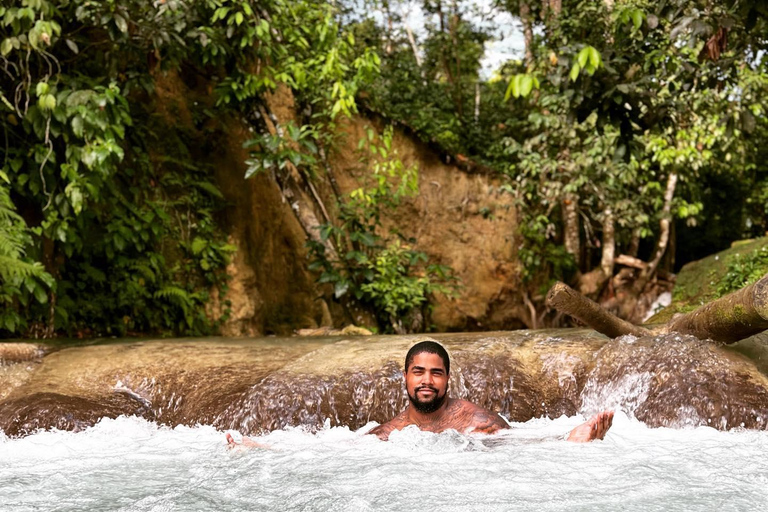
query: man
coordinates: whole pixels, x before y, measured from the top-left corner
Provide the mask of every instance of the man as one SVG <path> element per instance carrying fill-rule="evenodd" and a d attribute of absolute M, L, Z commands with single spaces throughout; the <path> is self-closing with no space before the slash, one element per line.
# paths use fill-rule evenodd
<path fill-rule="evenodd" d="M 423 341 L 411 347 L 405 358 L 405 382 L 410 404 L 404 411 L 389 421 L 367 432 L 387 441 L 392 431 L 415 425 L 421 430 L 437 433 L 452 429 L 462 433 L 480 433 L 491 434 L 503 429 L 510 428 L 507 422 L 497 414 L 464 400 L 451 398 L 447 396 L 450 366 L 449 354 L 441 344 L 431 341 Z M 603 439 L 611 425 L 614 413 L 610 411 L 599 413 L 583 424 L 573 429 L 566 439 L 575 442 L 587 442 L 598 439 Z M 242 445 L 249 447 L 266 447 L 244 436 Z M 227 433 L 226 438 L 230 447 L 238 446 L 231 435 Z"/>
<path fill-rule="evenodd" d="M 438 343 L 430 341 L 424 341 L 413 346 L 406 355 L 405 366 L 405 382 L 410 404 L 403 412 L 391 420 L 369 431 L 383 440 L 387 440 L 392 431 L 402 429 L 410 425 L 415 425 L 421 430 L 433 432 L 442 432 L 449 429 L 453 429 L 463 433 L 473 432 L 490 434 L 509 427 L 506 421 L 497 414 L 464 400 L 450 398 L 447 394 L 450 366 L 449 357 L 444 347 Z M 611 425 L 613 417 L 613 411 L 598 413 L 585 423 L 574 428 L 567 437 L 570 442 L 586 442 L 603 438 Z"/>

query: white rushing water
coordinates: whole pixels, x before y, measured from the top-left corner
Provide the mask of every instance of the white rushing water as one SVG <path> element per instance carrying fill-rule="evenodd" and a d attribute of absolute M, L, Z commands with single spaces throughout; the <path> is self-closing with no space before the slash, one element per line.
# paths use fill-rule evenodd
<path fill-rule="evenodd" d="M 343 428 L 328 428 L 312 434 L 299 429 L 278 430 L 257 439 L 272 449 L 227 450 L 223 433 L 208 426 L 167 428 L 136 418 L 105 419 L 81 433 L 49 431 L 14 440 L 0 434 L 0 508 L 4 511 L 224 511 L 295 510 L 318 511 L 412 510 L 426 507 L 443 511 L 574 510 L 641 510 L 645 511 L 756 510 L 768 508 L 768 431 L 718 431 L 705 427 L 680 430 L 651 428 L 618 412 L 606 440 L 582 445 L 565 442 L 561 437 L 583 418 L 542 419 L 514 425 L 515 429 L 493 436 L 466 436 L 452 432 L 433 434 L 408 429 L 393 433 L 389 442 Z"/>

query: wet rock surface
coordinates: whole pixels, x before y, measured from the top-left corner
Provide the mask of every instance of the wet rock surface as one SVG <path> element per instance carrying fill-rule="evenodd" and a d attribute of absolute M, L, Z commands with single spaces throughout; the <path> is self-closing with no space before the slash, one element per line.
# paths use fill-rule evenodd
<path fill-rule="evenodd" d="M 359 428 L 370 422 L 385 422 L 407 406 L 402 364 L 407 349 L 425 336 L 376 336 L 361 338 L 312 338 L 232 340 L 171 340 L 117 343 L 69 348 L 0 365 L 0 429 L 8 436 L 22 436 L 41 429 L 81 430 L 102 418 L 133 414 L 168 426 L 206 424 L 251 434 L 296 425 L 313 430 L 328 424 Z M 443 334 L 430 337 L 443 343 L 452 355 L 450 394 L 499 412 L 511 421 L 526 421 L 534 417 L 588 414 L 608 408 L 621 409 L 651 426 L 681 427 L 707 425 L 720 429 L 739 428 L 768 429 L 768 379 L 765 375 L 766 344 L 759 342 L 730 348 L 675 334 L 651 337 L 609 339 L 586 330 L 552 330 L 469 334 Z"/>

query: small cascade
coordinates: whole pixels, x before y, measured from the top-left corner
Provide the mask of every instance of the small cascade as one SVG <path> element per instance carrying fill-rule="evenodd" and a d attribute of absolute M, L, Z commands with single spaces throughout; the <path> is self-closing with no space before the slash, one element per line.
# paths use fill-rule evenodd
<path fill-rule="evenodd" d="M 675 334 L 639 338 L 624 336 L 608 342 L 596 355 L 595 364 L 582 391 L 582 409 L 586 415 L 607 408 L 619 409 L 653 427 L 663 426 L 670 427 L 711 426 L 722 430 L 740 427 L 764 430 L 768 424 L 768 390 L 765 377 L 748 359 L 733 351 L 693 337 Z"/>
<path fill-rule="evenodd" d="M 342 425 L 356 430 L 370 422 L 385 422 L 408 405 L 403 382 L 403 359 L 409 347 L 424 336 L 375 336 L 351 338 L 127 341 L 54 350 L 31 344 L 5 349 L 18 355 L 0 359 L 0 429 L 8 436 L 23 436 L 40 429 L 81 430 L 106 417 L 137 416 L 166 426 L 206 424 L 254 435 L 295 425 L 311 430 Z M 586 415 L 605 409 L 618 409 L 650 426 L 681 427 L 707 425 L 720 429 L 742 428 L 768 429 L 768 378 L 764 375 L 763 348 L 722 347 L 687 336 L 669 335 L 642 338 L 626 337 L 610 340 L 591 331 L 574 329 L 491 333 L 433 335 L 448 348 L 452 359 L 450 393 L 496 411 L 512 422 L 525 422 L 532 418 Z"/>

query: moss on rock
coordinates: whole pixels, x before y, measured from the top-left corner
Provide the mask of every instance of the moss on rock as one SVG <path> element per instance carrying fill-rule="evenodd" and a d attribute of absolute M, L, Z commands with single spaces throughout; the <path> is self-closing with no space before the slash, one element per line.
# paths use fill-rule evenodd
<path fill-rule="evenodd" d="M 669 322 L 677 313 L 688 313 L 709 302 L 729 293 L 728 287 L 723 285 L 728 273 L 733 270 L 733 263 L 741 259 L 748 258 L 762 250 L 768 250 L 768 236 L 756 239 L 746 240 L 734 242 L 730 248 L 702 259 L 686 264 L 678 274 L 673 294 L 672 303 L 667 307 L 649 319 L 647 323 L 652 324 Z M 764 268 L 758 269 L 760 275 L 768 274 L 768 260 L 762 259 L 758 261 L 766 261 Z M 742 285 L 750 284 L 750 280 Z"/>

